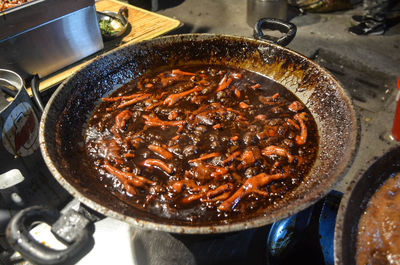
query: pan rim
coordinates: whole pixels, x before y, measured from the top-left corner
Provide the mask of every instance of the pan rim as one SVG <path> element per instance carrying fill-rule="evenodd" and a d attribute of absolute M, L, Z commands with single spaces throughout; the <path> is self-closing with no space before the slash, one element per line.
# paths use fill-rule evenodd
<path fill-rule="evenodd" d="M 338 80 L 325 69 L 321 66 L 299 53 L 278 45 L 263 41 L 255 40 L 250 38 L 231 35 L 217 34 L 183 34 L 175 35 L 165 36 L 132 44 L 127 44 L 114 51 L 108 52 L 97 58 L 94 62 L 119 51 L 129 46 L 144 45 L 154 43 L 159 43 L 169 39 L 199 39 L 204 40 L 218 38 L 224 38 L 249 42 L 275 47 L 281 49 L 308 62 L 314 67 L 321 70 L 321 74 L 329 77 L 331 81 L 337 84 L 350 110 L 350 116 L 353 122 L 351 125 L 352 129 L 348 135 L 350 146 L 346 154 L 348 157 L 344 159 L 345 163 L 336 168 L 337 177 L 328 179 L 324 185 L 318 185 L 319 189 L 314 193 L 308 193 L 301 198 L 297 199 L 298 203 L 294 204 L 289 204 L 275 211 L 273 217 L 262 214 L 250 219 L 237 221 L 233 223 L 210 225 L 193 226 L 187 225 L 176 225 L 144 220 L 124 215 L 106 207 L 88 198 L 65 179 L 56 167 L 55 167 L 47 149 L 45 138 L 46 117 L 57 96 L 65 85 L 74 77 L 76 73 L 72 75 L 61 84 L 53 94 L 46 106 L 40 122 L 39 137 L 40 148 L 46 164 L 55 178 L 70 194 L 81 202 L 93 209 L 107 216 L 126 222 L 131 225 L 144 229 L 158 230 L 167 232 L 193 234 L 204 234 L 221 233 L 238 231 L 263 226 L 296 213 L 308 207 L 326 195 L 339 180 L 347 173 L 358 150 L 360 134 L 360 129 L 358 120 L 350 99 Z M 89 68 L 92 63 L 79 70 L 82 71 Z"/>

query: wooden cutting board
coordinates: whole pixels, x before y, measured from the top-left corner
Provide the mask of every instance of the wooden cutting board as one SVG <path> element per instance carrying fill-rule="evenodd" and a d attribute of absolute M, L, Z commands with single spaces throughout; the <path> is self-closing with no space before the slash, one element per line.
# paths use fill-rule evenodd
<path fill-rule="evenodd" d="M 101 11 L 113 11 L 117 12 L 121 7 L 126 6 L 128 9 L 128 20 L 130 25 L 126 32 L 121 37 L 108 41 L 104 41 L 104 49 L 91 56 L 81 60 L 80 61 L 58 71 L 42 79 L 40 82 L 39 90 L 42 91 L 60 83 L 73 73 L 92 61 L 97 57 L 105 53 L 118 48 L 124 45 L 156 37 L 164 34 L 180 26 L 181 22 L 178 20 L 139 8 L 126 3 L 115 0 L 100 0 L 95 2 L 96 10 Z M 27 92 L 31 93 L 29 88 Z"/>

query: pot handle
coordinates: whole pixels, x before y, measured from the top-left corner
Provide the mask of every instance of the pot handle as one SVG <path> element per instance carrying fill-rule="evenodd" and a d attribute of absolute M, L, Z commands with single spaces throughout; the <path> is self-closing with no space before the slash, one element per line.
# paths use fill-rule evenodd
<path fill-rule="evenodd" d="M 128 18 L 129 14 L 128 9 L 125 5 L 124 7 L 122 7 L 118 10 L 118 14 L 121 18 L 125 24 L 128 23 Z"/>
<path fill-rule="evenodd" d="M 273 18 L 262 18 L 255 24 L 254 28 L 253 37 L 259 40 L 265 40 L 277 44 L 281 46 L 286 46 L 293 40 L 295 36 L 297 31 L 297 27 L 292 23 L 284 21 L 279 19 Z M 280 38 L 277 38 L 272 36 L 264 35 L 263 29 L 267 29 L 280 31 L 280 32 L 286 34 Z"/>
<path fill-rule="evenodd" d="M 16 214 L 9 223 L 6 232 L 6 236 L 9 243 L 13 249 L 17 251 L 27 260 L 34 264 L 50 264 L 65 265 L 74 264 L 90 251 L 94 245 L 94 240 L 92 236 L 94 229 L 93 221 L 83 213 L 70 209 L 62 216 L 57 210 L 36 206 L 25 209 Z M 30 228 L 39 222 L 43 222 L 51 226 L 51 231 L 56 238 L 64 244 L 66 248 L 61 250 L 57 250 L 46 246 L 35 239 L 29 232 Z"/>
<path fill-rule="evenodd" d="M 39 77 L 37 74 L 33 76 L 31 82 L 31 88 L 33 96 L 33 99 L 36 105 L 40 112 L 41 113 L 43 113 L 44 107 L 44 105 L 41 99 L 39 89 L 40 79 L 39 81 Z"/>

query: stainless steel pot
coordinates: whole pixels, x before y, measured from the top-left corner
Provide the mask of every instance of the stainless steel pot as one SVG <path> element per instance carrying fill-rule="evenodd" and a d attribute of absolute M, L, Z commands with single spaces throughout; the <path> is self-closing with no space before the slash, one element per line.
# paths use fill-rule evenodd
<path fill-rule="evenodd" d="M 52 177 L 45 165 L 39 149 L 39 121 L 41 112 L 32 101 L 25 88 L 22 78 L 15 72 L 5 69 L 0 69 L 0 99 L 0 122 L 0 159 L 1 163 L 0 172 L 0 233 L 3 233 L 10 218 L 18 211 L 29 206 L 36 205 L 50 204 L 53 208 L 57 206 L 62 196 L 68 197 L 67 195 Z M 4 97 L 5 95 L 9 101 Z"/>

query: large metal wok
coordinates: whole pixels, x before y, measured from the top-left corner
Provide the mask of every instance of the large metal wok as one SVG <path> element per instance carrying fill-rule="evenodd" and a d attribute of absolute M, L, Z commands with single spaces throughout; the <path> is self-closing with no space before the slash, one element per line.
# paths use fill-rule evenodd
<path fill-rule="evenodd" d="M 309 206 L 328 193 L 334 184 L 338 182 L 350 166 L 357 149 L 359 132 L 357 119 L 350 100 L 337 80 L 327 71 L 306 57 L 279 45 L 264 41 L 241 37 L 209 34 L 187 34 L 162 37 L 126 46 L 99 58 L 73 75 L 60 86 L 49 101 L 43 113 L 40 128 L 40 146 L 45 162 L 54 176 L 65 189 L 81 202 L 101 214 L 124 221 L 137 227 L 178 233 L 200 234 L 229 232 L 258 227 L 265 225 L 294 214 Z M 78 171 L 78 164 L 82 162 L 77 160 L 75 154 L 83 151 L 79 143 L 83 141 L 83 133 L 88 116 L 92 113 L 100 98 L 131 79 L 160 66 L 175 66 L 200 63 L 223 65 L 242 68 L 259 73 L 281 84 L 294 93 L 305 103 L 312 113 L 318 125 L 320 140 L 320 146 L 317 160 L 309 175 L 305 178 L 301 185 L 276 204 L 266 209 L 259 216 L 245 217 L 235 222 L 223 223 L 209 223 L 199 226 L 194 226 L 189 223 L 178 223 L 141 212 L 120 200 L 105 189 L 99 181 Z M 56 130 L 61 135 L 61 139 L 56 138 Z"/>
<path fill-rule="evenodd" d="M 350 102 L 339 83 L 326 71 L 305 57 L 287 49 L 273 44 L 237 37 L 201 34 L 194 35 L 169 36 L 128 46 L 99 59 L 75 74 L 60 86 L 51 99 L 46 108 L 40 125 L 40 145 L 46 163 L 57 180 L 75 197 L 88 206 L 105 215 L 126 221 L 131 224 L 145 228 L 184 233 L 210 233 L 232 231 L 259 226 L 270 223 L 293 214 L 308 206 L 326 194 L 339 179 L 349 166 L 356 147 L 357 139 L 357 127 L 356 118 Z M 163 65 L 195 64 L 193 63 L 218 64 L 243 68 L 260 73 L 280 83 L 293 92 L 310 108 L 319 126 L 320 140 L 320 149 L 317 161 L 311 172 L 299 187 L 273 208 L 267 210 L 260 216 L 242 222 L 216 225 L 211 223 L 201 227 L 193 227 L 189 224 L 173 225 L 169 221 L 156 218 L 140 212 L 119 200 L 103 188 L 101 183 L 76 171 L 78 161 L 74 157 L 82 148 L 77 144 L 83 141 L 83 130 L 88 117 L 94 109 L 100 98 L 118 86 L 147 71 Z M 62 138 L 60 142 L 56 137 L 57 129 Z"/>

